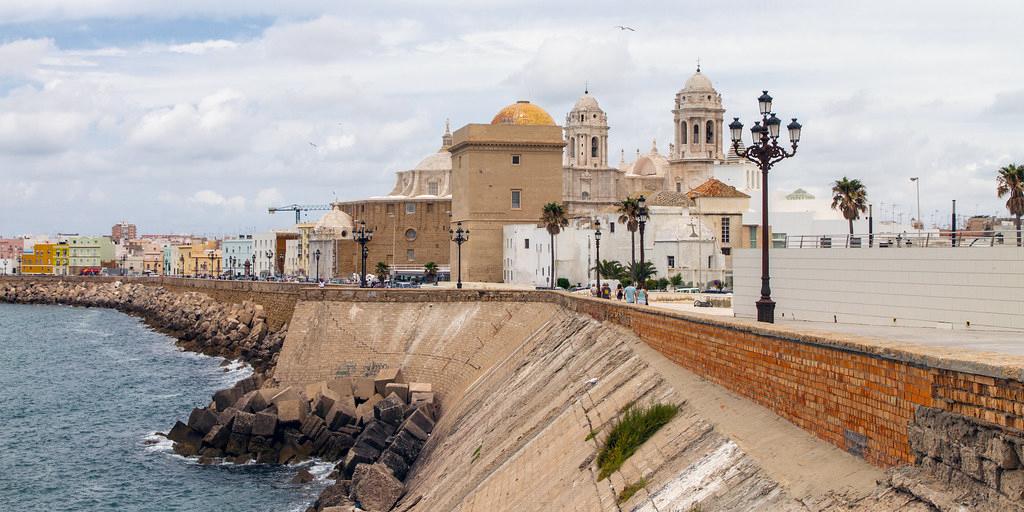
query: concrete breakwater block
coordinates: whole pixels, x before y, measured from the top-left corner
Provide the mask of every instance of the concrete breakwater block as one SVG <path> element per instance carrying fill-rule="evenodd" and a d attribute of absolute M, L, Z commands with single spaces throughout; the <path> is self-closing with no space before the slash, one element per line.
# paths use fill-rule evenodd
<path fill-rule="evenodd" d="M 236 383 L 232 388 L 217 391 L 209 407 L 193 409 L 187 422 L 177 422 L 167 436 L 175 443 L 175 451 L 185 456 L 199 456 L 202 463 L 209 463 L 221 459 L 239 463 L 254 460 L 258 463 L 296 463 L 312 457 L 338 462 L 333 473 L 341 480 L 326 489 L 317 502 L 316 510 L 359 505 L 365 510 L 389 510 L 404 491 L 403 481 L 409 475 L 419 454 L 430 437 L 437 419 L 431 383 L 403 382 L 400 369 L 386 369 L 371 377 L 346 377 L 316 382 L 305 386 L 275 387 L 257 374 Z"/>

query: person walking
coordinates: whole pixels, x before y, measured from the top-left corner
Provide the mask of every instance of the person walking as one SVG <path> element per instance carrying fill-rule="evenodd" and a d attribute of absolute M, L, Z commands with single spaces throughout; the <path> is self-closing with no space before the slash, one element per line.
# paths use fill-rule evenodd
<path fill-rule="evenodd" d="M 648 305 L 648 292 L 646 287 L 641 287 L 637 293 L 637 304 Z"/>
<path fill-rule="evenodd" d="M 610 299 L 611 297 L 611 291 L 610 286 L 606 283 L 604 283 L 600 292 L 600 297 L 606 299 Z"/>
<path fill-rule="evenodd" d="M 624 293 L 623 290 L 621 283 L 618 283 L 616 289 L 616 300 L 620 300 L 619 301 L 623 300 Z"/>
<path fill-rule="evenodd" d="M 632 304 L 636 302 L 636 296 L 637 290 L 636 286 L 632 283 L 631 283 L 625 288 L 624 293 L 626 302 Z"/>

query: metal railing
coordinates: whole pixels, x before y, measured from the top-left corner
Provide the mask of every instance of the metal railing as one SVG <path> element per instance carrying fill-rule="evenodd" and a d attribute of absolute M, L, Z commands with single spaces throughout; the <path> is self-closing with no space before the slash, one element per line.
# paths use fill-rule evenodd
<path fill-rule="evenodd" d="M 997 247 L 1016 242 L 1006 240 L 1002 233 L 989 231 L 959 231 L 951 232 L 860 234 L 792 235 L 786 235 L 784 248 L 807 249 L 850 248 L 907 248 L 912 247 L 923 248 L 982 247 Z"/>

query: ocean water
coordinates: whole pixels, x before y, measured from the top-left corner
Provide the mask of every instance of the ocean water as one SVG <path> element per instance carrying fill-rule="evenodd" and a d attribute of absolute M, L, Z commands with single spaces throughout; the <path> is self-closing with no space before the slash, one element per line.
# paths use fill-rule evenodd
<path fill-rule="evenodd" d="M 306 465 L 318 478 L 305 486 L 288 483 L 299 468 L 245 464 L 202 465 L 172 453 L 169 442 L 154 433 L 168 431 L 176 420 L 186 418 L 193 407 L 207 405 L 213 392 L 251 374 L 249 369 L 240 363 L 221 368 L 222 359 L 180 351 L 172 338 L 148 329 L 140 320 L 112 310 L 43 305 L 0 305 L 0 511 L 302 511 L 326 485 L 327 464 Z"/>

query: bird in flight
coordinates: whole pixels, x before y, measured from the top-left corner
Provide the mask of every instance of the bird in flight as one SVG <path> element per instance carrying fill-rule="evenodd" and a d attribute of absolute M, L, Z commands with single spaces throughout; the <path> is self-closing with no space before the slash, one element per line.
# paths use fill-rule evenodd
<path fill-rule="evenodd" d="M 623 31 L 629 30 L 627 31 L 635 31 L 635 29 L 631 27 L 620 25 L 619 25 L 614 28 L 618 28 Z"/>
<path fill-rule="evenodd" d="M 318 146 L 312 142 L 309 142 L 310 145 L 315 148 L 318 148 Z"/>

